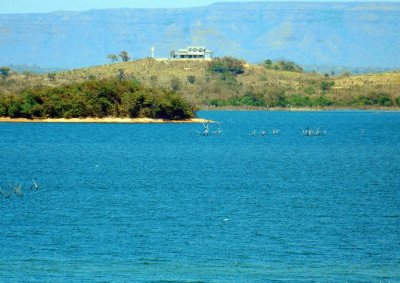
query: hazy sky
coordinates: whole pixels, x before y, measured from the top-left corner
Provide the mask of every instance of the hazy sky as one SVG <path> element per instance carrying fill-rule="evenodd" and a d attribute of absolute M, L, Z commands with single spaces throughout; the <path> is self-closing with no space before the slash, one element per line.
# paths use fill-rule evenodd
<path fill-rule="evenodd" d="M 159 8 L 184 7 L 203 6 L 217 2 L 258 2 L 253 0 L 243 0 L 239 1 L 225 0 L 0 0 L 0 14 L 9 13 L 30 13 L 47 12 L 63 10 L 77 11 L 94 9 L 117 8 Z M 291 0 L 294 1 L 304 1 L 327 2 L 383 2 L 379 0 L 329 0 Z M 386 0 L 385 2 L 400 2 L 400 0 Z M 276 1 L 289 1 L 287 0 L 273 0 Z"/>

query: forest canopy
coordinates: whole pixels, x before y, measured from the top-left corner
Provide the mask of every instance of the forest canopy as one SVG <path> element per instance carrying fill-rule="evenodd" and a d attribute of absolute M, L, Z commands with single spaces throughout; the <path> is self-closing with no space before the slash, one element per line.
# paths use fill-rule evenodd
<path fill-rule="evenodd" d="M 132 81 L 115 79 L 104 79 L 100 80 L 90 80 L 54 87 L 38 87 L 26 89 L 17 94 L 7 95 L 0 95 L 0 116 L 4 116 L 14 118 L 61 118 L 108 117 L 126 117 L 135 118 L 142 117 L 173 120 L 179 120 L 193 118 L 196 114 L 196 109 L 175 92 L 159 88 L 152 88 L 146 87 L 136 81 Z"/>

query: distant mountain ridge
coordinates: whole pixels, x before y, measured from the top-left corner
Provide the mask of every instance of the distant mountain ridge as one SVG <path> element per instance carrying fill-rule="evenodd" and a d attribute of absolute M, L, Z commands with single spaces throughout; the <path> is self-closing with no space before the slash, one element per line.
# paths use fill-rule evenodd
<path fill-rule="evenodd" d="M 396 68 L 400 68 L 400 23 L 400 3 L 360 3 L 278 2 L 254 2 L 250 3 L 217 3 L 204 7 L 176 9 L 117 9 L 95 10 L 80 12 L 55 12 L 43 14 L 0 14 L 0 65 L 23 64 L 65 68 L 74 68 L 106 63 L 108 54 L 126 50 L 133 58 L 149 57 L 151 45 L 155 47 L 157 57 L 168 57 L 171 50 L 184 47 L 191 44 L 203 45 L 214 51 L 215 56 L 232 56 L 246 59 L 251 62 L 260 62 L 268 58 L 292 60 L 303 65 L 315 65 Z"/>

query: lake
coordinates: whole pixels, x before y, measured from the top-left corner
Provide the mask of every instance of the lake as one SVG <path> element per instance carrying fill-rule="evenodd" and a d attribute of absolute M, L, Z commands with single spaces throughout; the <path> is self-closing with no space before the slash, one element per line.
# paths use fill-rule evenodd
<path fill-rule="evenodd" d="M 290 112 L 240 111 L 200 111 L 199 117 L 220 121 L 221 135 L 204 136 L 197 134 L 204 127 L 200 124 L 84 124 L 0 123 L 0 185 L 4 193 L 21 183 L 24 196 L 0 197 L 0 277 L 2 282 L 227 282 L 400 282 L 400 276 L 400 112 L 371 111 Z M 327 132 L 319 136 L 303 136 L 302 129 L 308 128 Z M 31 190 L 32 178 L 39 184 L 39 190 Z M 272 129 L 280 129 L 279 135 L 271 135 Z M 212 124 L 209 129 L 214 132 L 218 125 Z M 260 135 L 261 130 L 269 132 L 264 136 Z"/>

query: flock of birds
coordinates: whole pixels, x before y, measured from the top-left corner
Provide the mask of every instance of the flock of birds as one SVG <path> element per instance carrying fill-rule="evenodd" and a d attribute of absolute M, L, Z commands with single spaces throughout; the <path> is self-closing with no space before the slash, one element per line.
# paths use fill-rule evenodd
<path fill-rule="evenodd" d="M 265 136 L 269 133 L 268 132 L 264 130 L 260 130 L 258 133 L 257 130 L 253 130 L 252 132 L 251 130 L 251 135 L 253 136 L 262 135 L 260 136 Z M 278 129 L 273 129 L 271 133 L 272 135 L 276 135 L 280 134 L 280 130 Z"/>
<path fill-rule="evenodd" d="M 217 129 L 213 131 L 210 128 L 210 123 L 202 123 L 203 127 L 202 131 L 195 130 L 200 135 L 204 136 L 215 135 L 221 135 L 222 133 L 221 127 L 219 122 L 216 122 L 217 126 Z M 302 134 L 305 136 L 319 136 L 326 135 L 327 131 L 323 130 L 319 128 L 315 129 L 305 128 L 307 129 L 302 129 Z M 253 129 L 250 133 L 251 136 L 266 136 L 268 133 L 268 131 L 262 130 L 258 131 Z M 278 129 L 273 129 L 271 132 L 272 135 L 278 135 L 280 134 L 280 130 Z"/>
<path fill-rule="evenodd" d="M 211 131 L 210 128 L 210 123 L 204 124 L 206 123 L 201 124 L 203 125 L 203 130 L 201 131 L 197 131 L 196 129 L 196 132 L 200 135 L 204 136 L 208 136 L 212 134 L 215 135 L 221 135 L 222 131 L 220 127 L 220 123 L 218 122 L 216 122 L 218 126 L 218 127 L 215 131 Z"/>
<path fill-rule="evenodd" d="M 325 129 L 324 131 L 323 131 L 318 128 L 315 130 L 307 128 L 306 129 L 302 129 L 302 132 L 304 136 L 318 136 L 325 135 L 326 133 Z"/>
<path fill-rule="evenodd" d="M 15 195 L 15 196 L 19 197 L 23 197 L 24 195 L 24 193 L 22 189 L 22 185 L 20 184 L 13 186 L 10 184 L 9 183 L 10 190 L 4 192 L 0 186 L 0 198 L 8 199 Z M 32 183 L 30 189 L 33 191 L 37 191 L 41 189 L 41 188 L 37 182 L 33 179 L 32 178 Z"/>
<path fill-rule="evenodd" d="M 22 185 L 20 184 L 13 186 L 9 183 L 9 190 L 4 192 L 0 186 L 0 198 L 3 198 L 7 199 L 13 197 L 11 196 L 23 197 L 24 193 L 22 189 Z M 222 134 L 222 130 L 219 122 L 216 122 L 217 127 L 214 131 L 210 129 L 210 123 L 203 123 L 203 131 L 196 131 L 198 134 L 203 136 L 216 135 L 218 136 Z M 323 131 L 318 128 L 316 130 L 308 128 L 302 130 L 302 134 L 305 136 L 318 136 L 325 135 L 327 131 Z M 268 133 L 268 131 L 262 130 L 258 131 L 253 129 L 250 134 L 252 136 L 266 136 Z M 32 178 L 32 183 L 30 189 L 33 191 L 37 191 L 41 189 L 38 183 Z M 277 129 L 273 129 L 271 132 L 272 135 L 279 135 L 281 130 Z"/>

